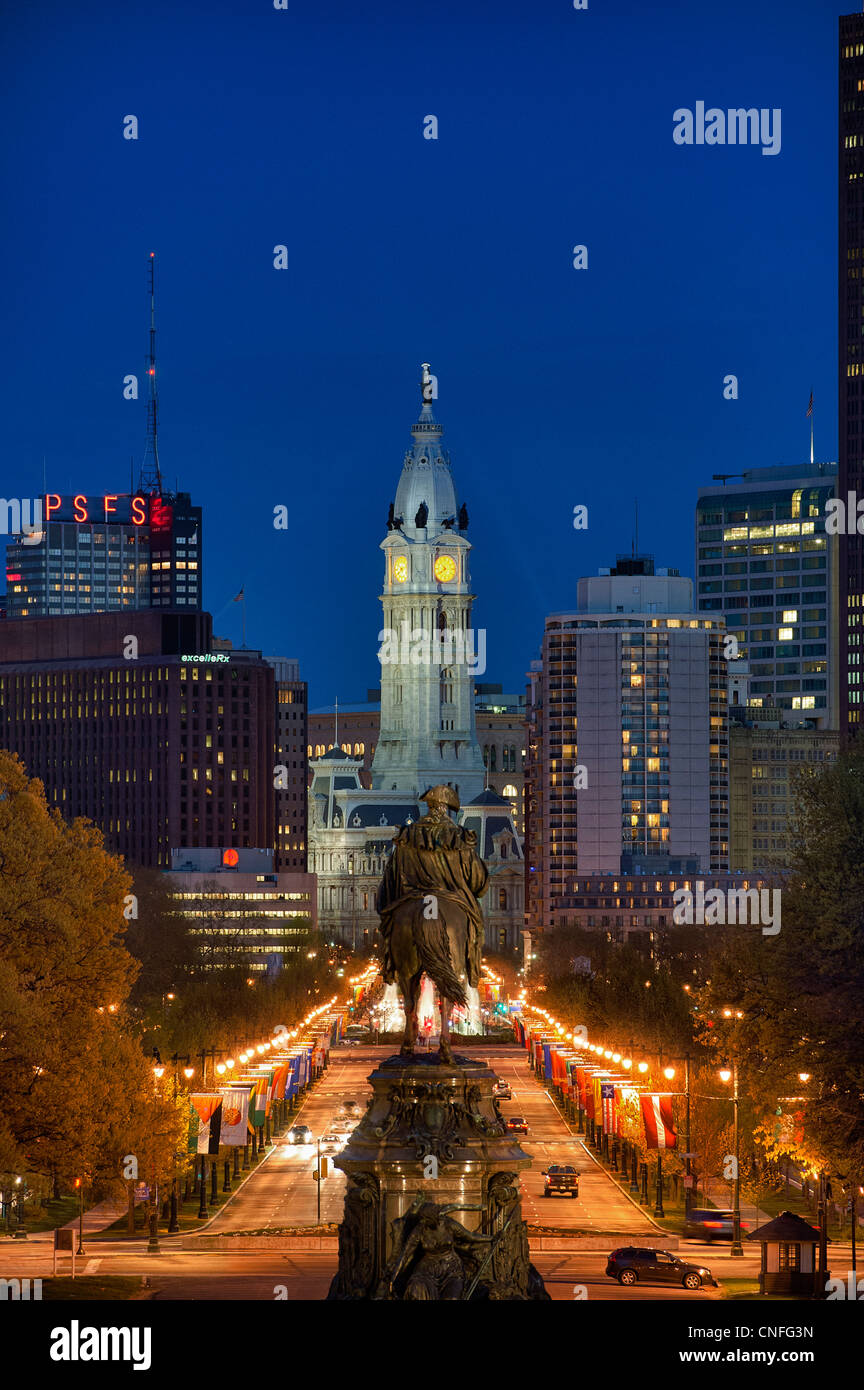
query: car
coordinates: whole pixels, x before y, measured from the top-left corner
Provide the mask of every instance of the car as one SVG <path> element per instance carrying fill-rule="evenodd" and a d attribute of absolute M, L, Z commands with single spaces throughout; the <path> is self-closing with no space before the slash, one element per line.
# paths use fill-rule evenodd
<path fill-rule="evenodd" d="M 493 1097 L 498 1100 L 503 1099 L 511 1100 L 513 1098 L 512 1094 L 512 1090 L 509 1083 L 498 1079 L 493 1088 Z"/>
<path fill-rule="evenodd" d="M 520 1116 L 510 1116 L 506 1122 L 507 1131 L 517 1132 L 528 1135 L 528 1125 L 525 1119 Z"/>
<path fill-rule="evenodd" d="M 711 1244 L 715 1240 L 733 1240 L 734 1212 L 730 1209 L 708 1209 L 692 1209 L 686 1217 L 683 1232 L 685 1237 L 699 1239 Z M 740 1230 L 744 1232 L 751 1230 L 750 1223 L 740 1220 Z"/>
<path fill-rule="evenodd" d="M 356 1117 L 340 1117 L 332 1122 L 331 1127 L 332 1131 L 343 1135 L 352 1132 L 356 1126 Z"/>
<path fill-rule="evenodd" d="M 322 1137 L 321 1142 L 322 1152 L 327 1153 L 339 1152 L 344 1147 L 346 1140 L 345 1135 L 331 1131 Z"/>
<path fill-rule="evenodd" d="M 310 1144 L 314 1142 L 311 1129 L 305 1124 L 294 1125 L 289 1131 L 288 1136 L 288 1143 L 295 1145 Z"/>
<path fill-rule="evenodd" d="M 577 1199 L 579 1195 L 579 1178 L 576 1169 L 571 1165 L 552 1164 L 547 1170 L 543 1170 L 544 1184 L 543 1196 L 547 1198 L 566 1195 Z"/>
<path fill-rule="evenodd" d="M 606 1275 L 617 1280 L 621 1285 L 630 1286 L 640 1283 L 662 1283 L 678 1285 L 691 1290 L 707 1286 L 720 1287 L 707 1267 L 685 1262 L 667 1250 L 635 1247 L 622 1247 L 612 1251 L 608 1257 Z"/>

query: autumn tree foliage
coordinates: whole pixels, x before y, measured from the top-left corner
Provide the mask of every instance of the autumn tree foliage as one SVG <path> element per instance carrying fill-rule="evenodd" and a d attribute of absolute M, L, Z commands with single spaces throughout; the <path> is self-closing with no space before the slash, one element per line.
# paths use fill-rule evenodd
<path fill-rule="evenodd" d="M 144 1152 L 166 1172 L 180 1133 L 173 1107 L 156 1095 L 152 1072 L 127 1021 L 125 1004 L 139 968 L 124 945 L 124 901 L 131 885 L 119 859 L 105 851 L 100 831 L 82 819 L 69 824 L 47 803 L 41 782 L 29 778 L 18 757 L 0 750 L 0 1094 L 3 1098 L 0 1131 L 0 1173 L 36 1174 L 63 1186 L 81 1175 L 89 1189 L 120 1181 L 124 1157 Z M 166 1135 L 157 1147 L 155 1135 Z"/>

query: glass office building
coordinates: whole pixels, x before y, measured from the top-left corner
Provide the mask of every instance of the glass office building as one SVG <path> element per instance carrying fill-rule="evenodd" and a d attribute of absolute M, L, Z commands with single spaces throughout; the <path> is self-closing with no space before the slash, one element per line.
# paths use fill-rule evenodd
<path fill-rule="evenodd" d="M 739 655 L 749 661 L 749 704 L 756 708 L 772 706 L 784 711 L 784 721 L 819 728 L 837 728 L 835 669 L 837 646 L 837 537 L 825 534 L 825 505 L 836 489 L 837 464 L 752 469 L 699 491 L 696 519 L 697 610 L 725 616 L 727 632 L 737 638 Z"/>

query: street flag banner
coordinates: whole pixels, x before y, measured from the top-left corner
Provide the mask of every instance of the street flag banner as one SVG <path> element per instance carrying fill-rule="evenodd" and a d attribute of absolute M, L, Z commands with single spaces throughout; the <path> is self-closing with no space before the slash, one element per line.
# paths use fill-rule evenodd
<path fill-rule="evenodd" d="M 224 1146 L 240 1147 L 248 1143 L 248 1125 L 250 1088 L 232 1088 L 224 1089 L 220 1134 L 219 1139 Z"/>
<path fill-rule="evenodd" d="M 193 1094 L 190 1099 L 199 1121 L 196 1150 L 198 1154 L 218 1155 L 219 1149 L 223 1099 L 222 1095 L 204 1094 Z"/>
<path fill-rule="evenodd" d="M 286 1089 L 290 1069 L 287 1063 L 280 1063 L 276 1068 L 274 1074 L 273 1090 L 274 1098 L 278 1101 L 284 1101 Z"/>
<path fill-rule="evenodd" d="M 617 1137 L 618 1132 L 617 1119 L 617 1108 L 614 1083 L 609 1082 L 601 1082 L 602 1122 L 603 1130 L 611 1136 Z"/>
<path fill-rule="evenodd" d="M 268 1081 L 267 1077 L 259 1077 L 255 1082 L 250 1096 L 249 1107 L 249 1121 L 255 1127 L 263 1127 L 266 1119 Z"/>
<path fill-rule="evenodd" d="M 640 1101 L 645 1132 L 646 1145 L 647 1149 L 660 1150 L 676 1149 L 677 1145 L 677 1136 L 674 1124 L 672 1096 L 657 1094 L 641 1094 Z"/>

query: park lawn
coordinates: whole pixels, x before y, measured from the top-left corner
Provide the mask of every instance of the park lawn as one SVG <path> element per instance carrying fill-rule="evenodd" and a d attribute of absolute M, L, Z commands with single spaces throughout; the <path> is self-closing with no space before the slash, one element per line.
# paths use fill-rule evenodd
<path fill-rule="evenodd" d="M 43 1208 L 25 1208 L 24 1228 L 29 1235 L 56 1229 L 65 1225 L 78 1216 L 79 1200 L 76 1196 L 65 1196 L 45 1203 Z"/>
<path fill-rule="evenodd" d="M 763 1295 L 759 1293 L 759 1279 L 738 1277 L 725 1278 L 721 1276 L 719 1280 L 723 1299 L 738 1300 L 783 1301 L 790 1301 L 801 1302 L 792 1295 L 767 1294 Z"/>
<path fill-rule="evenodd" d="M 42 1279 L 42 1301 L 116 1301 L 136 1298 L 144 1289 L 143 1277 L 119 1276 L 115 1277 L 83 1276 L 73 1279 L 69 1276 Z"/>

